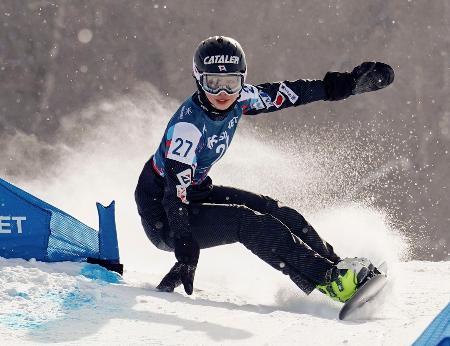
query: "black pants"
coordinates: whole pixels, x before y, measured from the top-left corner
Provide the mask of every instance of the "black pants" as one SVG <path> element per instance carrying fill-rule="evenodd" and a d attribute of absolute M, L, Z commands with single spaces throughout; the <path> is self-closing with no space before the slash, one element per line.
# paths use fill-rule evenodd
<path fill-rule="evenodd" d="M 287 275 L 308 295 L 318 284 L 324 283 L 327 271 L 341 259 L 334 252 L 332 246 L 323 240 L 301 214 L 269 197 L 234 188 L 221 186 L 213 186 L 209 178 L 203 184 L 189 193 L 189 219 L 193 236 L 199 244 L 200 249 L 239 242 L 271 266 Z M 164 180 L 155 173 L 149 160 L 144 167 L 139 179 L 135 194 L 136 202 L 145 232 L 154 245 L 163 250 L 173 251 L 173 234 L 170 230 L 166 214 L 162 204 Z"/>

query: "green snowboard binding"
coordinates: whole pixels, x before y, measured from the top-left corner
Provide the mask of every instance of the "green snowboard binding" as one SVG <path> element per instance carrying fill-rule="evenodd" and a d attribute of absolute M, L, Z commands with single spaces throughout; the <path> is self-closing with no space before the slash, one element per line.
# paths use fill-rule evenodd
<path fill-rule="evenodd" d="M 330 282 L 323 285 L 317 285 L 316 288 L 323 293 L 327 295 L 334 300 L 344 303 L 349 300 L 364 283 L 375 274 L 380 273 L 367 258 L 345 258 L 338 263 L 332 270 Z"/>

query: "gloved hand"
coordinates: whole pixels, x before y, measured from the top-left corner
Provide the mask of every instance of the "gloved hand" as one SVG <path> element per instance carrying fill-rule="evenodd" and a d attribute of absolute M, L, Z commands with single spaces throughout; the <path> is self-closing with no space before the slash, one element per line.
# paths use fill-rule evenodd
<path fill-rule="evenodd" d="M 392 83 L 394 79 L 394 70 L 389 65 L 379 62 L 363 62 L 362 64 L 354 68 L 351 73 L 346 72 L 342 73 L 338 72 L 328 72 L 323 79 L 327 95 L 327 100 L 332 101 L 341 100 L 353 95 L 381 89 L 386 87 Z"/>
<path fill-rule="evenodd" d="M 187 235 L 175 240 L 175 254 L 177 261 L 175 264 L 157 287 L 158 291 L 169 292 L 173 292 L 175 288 L 183 284 L 185 292 L 190 296 L 193 292 L 193 283 L 200 250 L 197 242 L 193 239 L 191 235 Z"/>

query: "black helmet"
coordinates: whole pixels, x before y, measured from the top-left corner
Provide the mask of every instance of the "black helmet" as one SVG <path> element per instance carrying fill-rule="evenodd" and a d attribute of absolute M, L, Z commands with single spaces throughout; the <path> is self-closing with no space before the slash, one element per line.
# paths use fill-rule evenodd
<path fill-rule="evenodd" d="M 239 43 L 235 40 L 231 38 L 223 36 L 213 36 L 201 42 L 194 53 L 193 60 L 193 74 L 198 83 L 200 83 L 202 73 L 221 74 L 242 74 L 245 81 L 247 69 L 245 55 Z"/>

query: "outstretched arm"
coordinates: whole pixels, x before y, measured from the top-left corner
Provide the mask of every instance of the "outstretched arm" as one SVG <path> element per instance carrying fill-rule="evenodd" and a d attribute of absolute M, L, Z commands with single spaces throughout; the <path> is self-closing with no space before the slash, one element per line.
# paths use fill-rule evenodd
<path fill-rule="evenodd" d="M 255 115 L 261 113 L 266 113 L 293 106 L 297 106 L 321 100 L 334 101 L 342 100 L 352 95 L 378 90 L 384 88 L 393 82 L 394 78 L 394 71 L 389 65 L 378 62 L 365 62 L 354 68 L 352 72 L 328 72 L 325 76 L 323 80 L 305 80 L 287 81 L 271 83 L 266 83 L 254 86 L 250 85 L 244 85 L 239 101 L 243 110 L 244 114 Z"/>

